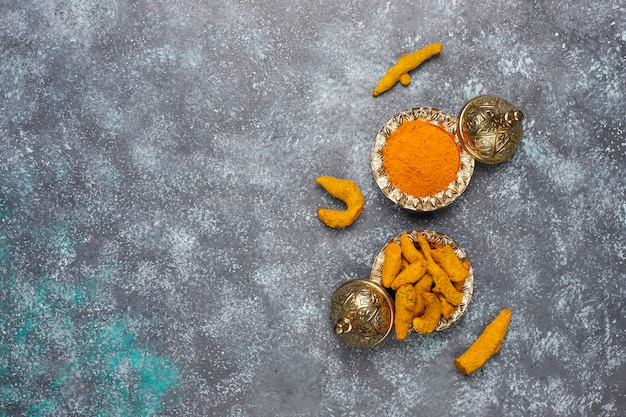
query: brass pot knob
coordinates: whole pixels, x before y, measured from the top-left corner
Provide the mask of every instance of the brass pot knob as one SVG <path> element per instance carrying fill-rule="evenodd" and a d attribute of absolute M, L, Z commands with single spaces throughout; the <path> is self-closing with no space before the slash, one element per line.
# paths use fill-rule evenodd
<path fill-rule="evenodd" d="M 489 164 L 494 164 L 502 162 L 511 157 L 515 152 L 522 136 L 522 121 L 525 115 L 510 103 L 499 97 L 488 95 L 484 95 L 473 98 L 466 103 L 459 114 L 458 123 L 458 132 L 462 146 L 475 160 Z"/>

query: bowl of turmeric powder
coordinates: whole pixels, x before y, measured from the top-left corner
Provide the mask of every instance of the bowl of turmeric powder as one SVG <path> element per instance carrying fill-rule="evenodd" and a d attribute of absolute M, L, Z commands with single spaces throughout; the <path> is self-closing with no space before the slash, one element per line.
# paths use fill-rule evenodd
<path fill-rule="evenodd" d="M 394 325 L 397 340 L 404 340 L 409 333 L 425 334 L 446 329 L 455 323 L 465 312 L 472 297 L 474 286 L 474 276 L 471 264 L 465 252 L 454 240 L 444 234 L 429 230 L 412 230 L 401 234 L 388 241 L 375 258 L 369 279 L 380 285 L 390 293 L 394 301 Z"/>
<path fill-rule="evenodd" d="M 473 175 L 475 160 L 465 151 L 457 135 L 457 119 L 451 115 L 437 109 L 426 107 L 416 107 L 398 113 L 389 119 L 377 133 L 371 152 L 371 165 L 375 180 L 385 196 L 401 207 L 418 212 L 433 211 L 447 206 L 453 202 L 465 191 Z"/>

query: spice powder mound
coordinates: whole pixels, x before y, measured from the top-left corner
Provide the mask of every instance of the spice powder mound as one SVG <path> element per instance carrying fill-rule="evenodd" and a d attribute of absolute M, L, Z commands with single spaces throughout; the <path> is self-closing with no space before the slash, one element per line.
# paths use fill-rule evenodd
<path fill-rule="evenodd" d="M 391 183 L 402 192 L 420 198 L 431 196 L 446 189 L 456 178 L 457 172 L 460 167 L 460 151 L 452 135 L 442 128 L 420 120 L 405 120 L 388 138 L 382 152 L 383 166 Z"/>

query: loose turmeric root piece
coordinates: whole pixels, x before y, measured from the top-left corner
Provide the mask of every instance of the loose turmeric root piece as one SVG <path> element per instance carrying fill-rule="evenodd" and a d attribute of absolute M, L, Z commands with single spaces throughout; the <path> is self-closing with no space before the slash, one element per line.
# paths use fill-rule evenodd
<path fill-rule="evenodd" d="M 395 329 L 397 340 L 403 340 L 407 337 L 409 329 L 413 316 L 413 308 L 414 310 L 416 296 L 412 285 L 407 284 L 399 288 L 396 293 L 395 302 Z"/>
<path fill-rule="evenodd" d="M 403 54 L 396 64 L 388 70 L 374 90 L 373 92 L 373 96 L 377 96 L 391 88 L 396 82 L 400 81 L 402 85 L 406 86 L 410 84 L 411 78 L 408 72 L 415 69 L 425 61 L 430 58 L 442 52 L 442 43 L 434 43 L 409 54 Z"/>
<path fill-rule="evenodd" d="M 317 212 L 318 216 L 323 223 L 332 228 L 341 228 L 349 226 L 360 216 L 364 205 L 364 198 L 357 184 L 350 180 L 346 179 L 341 179 L 329 176 L 321 176 L 316 178 L 316 182 L 324 188 L 331 195 L 343 201 L 346 205 L 346 210 L 342 211 L 323 208 L 319 208 Z"/>
<path fill-rule="evenodd" d="M 510 321 L 511 313 L 510 309 L 504 308 L 492 322 L 488 324 L 482 333 L 467 350 L 467 351 L 453 361 L 458 370 L 467 375 L 475 371 L 484 365 L 493 355 L 499 351 Z"/>
<path fill-rule="evenodd" d="M 382 284 L 385 288 L 389 288 L 397 276 L 402 266 L 401 247 L 393 241 L 385 247 L 384 253 L 385 255 L 382 267 L 381 275 Z"/>

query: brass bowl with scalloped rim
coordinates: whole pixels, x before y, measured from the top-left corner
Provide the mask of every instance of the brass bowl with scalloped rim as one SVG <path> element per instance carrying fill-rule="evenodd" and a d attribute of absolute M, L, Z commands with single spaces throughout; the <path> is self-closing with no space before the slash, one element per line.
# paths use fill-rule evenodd
<path fill-rule="evenodd" d="M 427 212 L 436 210 L 449 205 L 453 202 L 466 190 L 474 171 L 475 160 L 465 150 L 459 140 L 457 133 L 458 123 L 456 118 L 442 111 L 428 107 L 416 107 L 396 114 L 385 123 L 376 136 L 371 152 L 371 166 L 376 183 L 387 198 L 403 208 L 418 212 Z M 390 136 L 403 122 L 413 120 L 420 120 L 442 128 L 453 137 L 459 151 L 460 165 L 455 178 L 447 187 L 436 194 L 424 197 L 417 197 L 401 191 L 390 181 L 383 162 L 383 151 Z"/>

